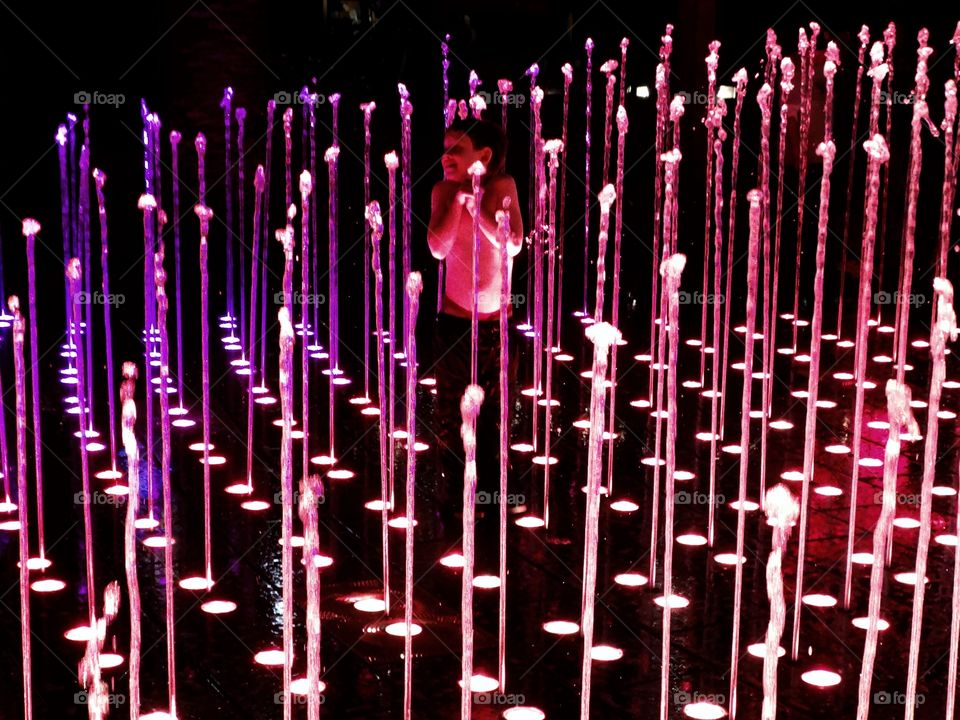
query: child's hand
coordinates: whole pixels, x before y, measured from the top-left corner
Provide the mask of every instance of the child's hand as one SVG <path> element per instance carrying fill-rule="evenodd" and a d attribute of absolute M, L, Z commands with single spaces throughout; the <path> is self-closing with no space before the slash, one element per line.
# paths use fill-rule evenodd
<path fill-rule="evenodd" d="M 471 216 L 475 216 L 475 210 L 476 204 L 474 195 L 471 193 L 462 191 L 458 191 L 456 197 L 458 203 L 466 209 Z"/>

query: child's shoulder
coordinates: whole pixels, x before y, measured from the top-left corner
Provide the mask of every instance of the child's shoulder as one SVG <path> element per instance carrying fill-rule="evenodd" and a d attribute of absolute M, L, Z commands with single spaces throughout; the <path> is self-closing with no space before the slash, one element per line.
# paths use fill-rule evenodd
<path fill-rule="evenodd" d="M 490 176 L 487 178 L 486 183 L 488 189 L 496 189 L 506 191 L 508 191 L 516 187 L 515 179 L 509 174 L 501 172 Z"/>

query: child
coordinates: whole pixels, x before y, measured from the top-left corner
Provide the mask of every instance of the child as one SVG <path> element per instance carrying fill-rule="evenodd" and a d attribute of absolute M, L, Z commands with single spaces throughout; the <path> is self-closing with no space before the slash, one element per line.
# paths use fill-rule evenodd
<path fill-rule="evenodd" d="M 460 401 L 471 378 L 471 324 L 473 301 L 474 216 L 479 212 L 481 239 L 478 255 L 479 318 L 477 380 L 485 395 L 478 424 L 479 485 L 495 491 L 499 486 L 498 457 L 500 339 L 499 322 L 501 295 L 500 247 L 496 215 L 509 197 L 508 281 L 512 273 L 513 259 L 522 249 L 523 231 L 515 180 L 504 172 L 506 140 L 499 126 L 487 121 L 458 120 L 445 133 L 442 163 L 445 178 L 433 187 L 428 239 L 432 255 L 446 265 L 446 280 L 442 307 L 436 325 L 434 354 L 437 385 L 437 435 L 441 477 L 436 495 L 441 505 L 441 519 L 453 524 L 453 508 L 458 507 L 463 473 Z M 478 208 L 473 195 L 472 179 L 467 170 L 478 160 L 487 169 L 481 180 L 482 198 Z M 509 378 L 514 381 L 518 356 L 511 351 Z M 493 509 L 477 506 L 479 514 Z M 485 498 L 493 497 L 492 493 L 484 493 Z"/>

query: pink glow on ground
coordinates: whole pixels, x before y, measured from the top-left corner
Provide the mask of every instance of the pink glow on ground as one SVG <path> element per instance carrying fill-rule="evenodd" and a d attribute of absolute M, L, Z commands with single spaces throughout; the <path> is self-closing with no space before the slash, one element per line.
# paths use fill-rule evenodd
<path fill-rule="evenodd" d="M 824 448 L 827 453 L 836 454 L 847 454 L 851 452 L 850 448 L 848 446 L 840 444 L 832 444 L 834 445 L 829 445 Z"/>
<path fill-rule="evenodd" d="M 765 643 L 756 643 L 748 646 L 747 649 L 748 654 L 757 658 L 764 658 L 766 653 L 766 648 Z M 779 657 L 783 657 L 787 651 L 782 647 L 778 646 L 777 655 Z"/>
<path fill-rule="evenodd" d="M 72 642 L 88 642 L 93 637 L 93 633 L 88 625 L 83 625 L 68 629 L 64 634 L 65 639 Z"/>
<path fill-rule="evenodd" d="M 853 626 L 859 629 L 864 630 L 868 629 L 869 619 L 870 618 L 864 617 L 853 618 L 852 622 Z M 882 632 L 889 628 L 889 621 L 878 617 L 877 624 L 878 630 Z"/>
<path fill-rule="evenodd" d="M 212 600 L 202 604 L 200 609 L 209 614 L 226 614 L 234 611 L 237 607 L 236 603 L 231 601 L 219 600 Z"/>
<path fill-rule="evenodd" d="M 685 608 L 690 605 L 690 601 L 682 596 L 676 594 L 670 595 L 669 605 L 671 609 L 680 609 Z M 659 596 L 654 599 L 654 603 L 663 608 L 667 603 L 665 596 Z"/>
<path fill-rule="evenodd" d="M 146 537 L 143 541 L 144 546 L 155 549 L 164 548 L 167 546 L 166 537 L 161 535 Z"/>
<path fill-rule="evenodd" d="M 183 578 L 179 583 L 180 588 L 189 591 L 205 591 L 210 589 L 213 585 L 212 581 L 209 581 L 206 577 L 198 576 L 190 576 L 192 577 Z"/>
<path fill-rule="evenodd" d="M 834 607 L 837 603 L 837 599 L 831 595 L 823 594 L 809 594 L 803 596 L 802 601 L 804 604 L 812 607 L 823 608 L 827 608 Z"/>
<path fill-rule="evenodd" d="M 385 626 L 383 631 L 387 634 L 396 637 L 406 637 L 406 622 L 395 622 Z M 410 630 L 410 636 L 416 636 L 421 634 L 423 630 L 422 626 L 416 623 L 411 623 Z"/>
<path fill-rule="evenodd" d="M 504 720 L 544 720 L 546 716 L 544 712 L 538 708 L 531 706 L 515 706 L 504 711 L 503 716 Z"/>
<path fill-rule="evenodd" d="M 500 580 L 498 576 L 492 575 L 476 575 L 473 580 L 473 587 L 480 589 L 496 589 L 500 587 Z"/>
<path fill-rule="evenodd" d="M 254 657 L 254 662 L 260 665 L 269 667 L 282 666 L 284 663 L 284 651 L 281 649 L 271 649 L 262 651 L 256 653 Z"/>
<path fill-rule="evenodd" d="M 719 705 L 709 702 L 696 702 L 685 704 L 683 712 L 686 717 L 698 720 L 719 720 L 727 715 L 726 711 Z"/>
<path fill-rule="evenodd" d="M 614 577 L 614 582 L 625 587 L 642 587 L 648 583 L 648 578 L 642 574 L 629 572 L 619 574 Z"/>
<path fill-rule="evenodd" d="M 531 516 L 525 516 L 517 519 L 515 523 L 517 526 L 529 529 L 535 529 L 544 527 L 545 524 L 542 518 Z"/>
<path fill-rule="evenodd" d="M 459 553 L 452 553 L 442 557 L 438 562 L 445 567 L 453 569 L 464 567 L 464 563 L 465 563 L 463 555 Z"/>
<path fill-rule="evenodd" d="M 389 520 L 387 524 L 392 528 L 406 530 L 408 526 L 408 519 L 404 516 L 400 516 Z M 415 527 L 419 522 L 413 519 L 413 526 Z"/>
<path fill-rule="evenodd" d="M 840 675 L 833 671 L 821 669 L 804 672 L 800 678 L 806 683 L 815 687 L 819 687 L 824 688 L 836 686 L 840 683 L 842 679 Z"/>
<path fill-rule="evenodd" d="M 494 678 L 481 674 L 474 674 L 470 680 L 470 690 L 474 693 L 490 693 L 496 690 L 499 686 L 499 682 Z M 464 685 L 461 679 L 457 684 L 461 687 Z"/>
<path fill-rule="evenodd" d="M 893 520 L 893 525 L 899 529 L 910 530 L 914 530 L 920 527 L 921 524 L 919 520 L 909 517 L 898 517 Z"/>
<path fill-rule="evenodd" d="M 345 480 L 355 478 L 355 472 L 346 469 L 341 468 L 329 471 L 326 476 L 333 480 Z"/>
<path fill-rule="evenodd" d="M 241 503 L 241 508 L 251 512 L 262 512 L 268 510 L 270 507 L 270 503 L 262 500 L 248 500 Z"/>
<path fill-rule="evenodd" d="M 838 487 L 830 485 L 824 485 L 814 489 L 814 492 L 819 495 L 825 497 L 835 497 L 843 495 L 843 490 Z"/>
<path fill-rule="evenodd" d="M 375 499 L 377 500 L 372 500 L 365 503 L 364 507 L 369 510 L 378 512 L 382 512 L 385 504 L 388 509 L 392 509 L 392 504 L 388 501 L 385 503 L 379 499 Z"/>
<path fill-rule="evenodd" d="M 591 658 L 593 661 L 606 662 L 616 661 L 622 658 L 624 653 L 621 648 L 608 645 L 595 645 L 591 650 Z"/>
<path fill-rule="evenodd" d="M 386 607 L 385 603 L 381 598 L 371 597 L 357 599 L 353 604 L 354 609 L 360 612 L 369 613 L 379 613 L 384 611 Z"/>
<path fill-rule="evenodd" d="M 46 578 L 32 582 L 31 585 L 31 589 L 40 593 L 51 593 L 61 591 L 66 587 L 66 583 L 62 580 L 51 578 Z"/>
<path fill-rule="evenodd" d="M 580 628 L 579 624 L 573 621 L 557 620 L 545 622 L 542 627 L 547 633 L 558 635 L 571 635 L 579 632 Z"/>

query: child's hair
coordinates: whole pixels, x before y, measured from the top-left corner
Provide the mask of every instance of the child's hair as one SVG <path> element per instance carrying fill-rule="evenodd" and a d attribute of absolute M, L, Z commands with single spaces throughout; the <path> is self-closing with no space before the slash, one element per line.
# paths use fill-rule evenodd
<path fill-rule="evenodd" d="M 487 120 L 463 119 L 458 118 L 448 127 L 446 132 L 460 133 L 468 136 L 475 150 L 490 148 L 492 152 L 491 160 L 487 169 L 487 175 L 493 175 L 503 172 L 505 165 L 507 146 L 507 139 L 500 125 Z"/>

